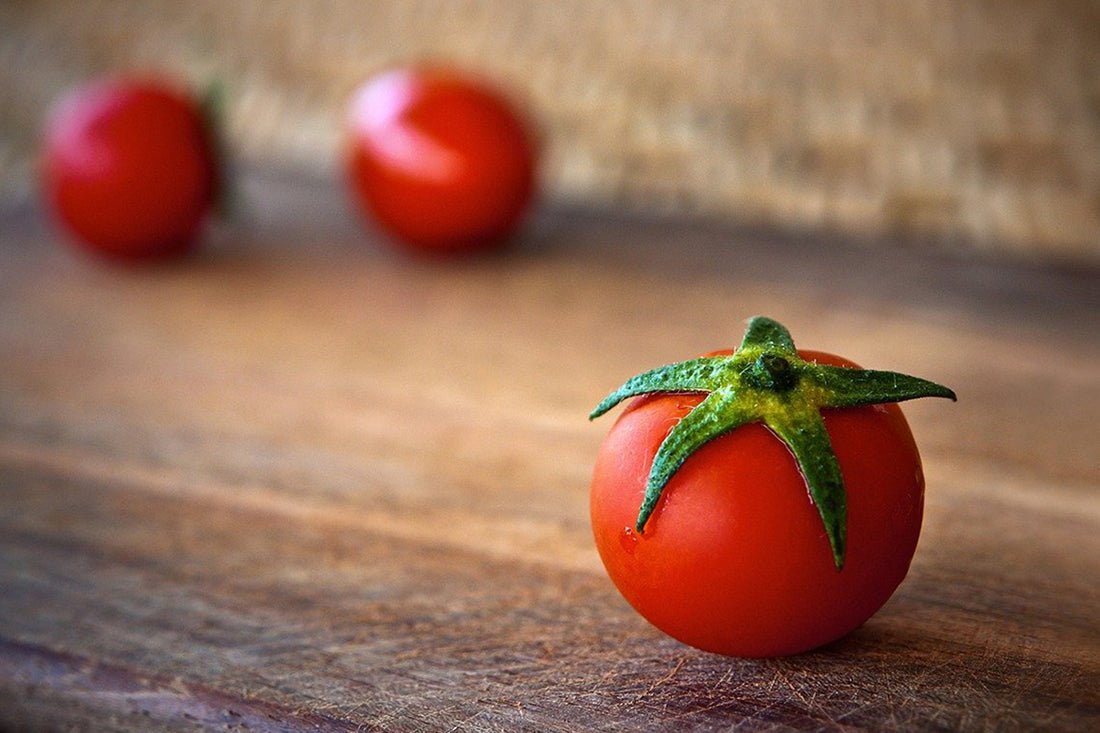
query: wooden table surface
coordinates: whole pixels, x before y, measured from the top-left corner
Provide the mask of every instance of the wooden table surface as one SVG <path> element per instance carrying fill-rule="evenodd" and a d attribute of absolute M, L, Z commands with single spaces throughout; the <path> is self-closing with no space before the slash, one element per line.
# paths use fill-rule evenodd
<path fill-rule="evenodd" d="M 969 260 L 843 240 L 555 210 L 540 212 L 514 253 L 469 262 L 414 262 L 395 255 L 359 226 L 332 184 L 253 174 L 246 180 L 247 220 L 214 232 L 204 253 L 180 266 L 143 269 L 108 267 L 70 251 L 34 210 L 8 212 L 0 228 L 0 729 L 332 731 L 571 730 L 1098 730 L 1100 723 L 1100 494 L 1096 424 L 1100 411 L 1100 273 L 1072 268 Z M 610 422 L 587 422 L 588 409 L 633 372 L 739 341 L 745 319 L 760 312 L 786 322 L 801 346 L 837 351 L 869 366 L 918 374 L 954 387 L 961 400 L 912 402 L 905 408 L 923 453 L 928 482 L 925 527 L 910 576 L 882 612 L 850 636 L 815 653 L 780 660 L 738 660 L 695 651 L 655 632 L 622 601 L 602 571 L 588 532 L 586 488 L 596 449 Z"/>

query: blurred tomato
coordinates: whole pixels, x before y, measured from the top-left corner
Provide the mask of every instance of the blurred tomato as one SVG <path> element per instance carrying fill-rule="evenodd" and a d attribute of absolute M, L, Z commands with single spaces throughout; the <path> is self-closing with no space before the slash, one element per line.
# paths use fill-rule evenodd
<path fill-rule="evenodd" d="M 364 210 L 406 248 L 420 252 L 457 253 L 487 250 L 501 245 L 516 228 L 533 195 L 536 160 L 535 140 L 517 111 L 502 95 L 481 82 L 452 71 L 437 69 L 402 69 L 385 72 L 362 85 L 351 101 L 347 122 L 348 144 L 347 161 L 351 186 Z"/>
<path fill-rule="evenodd" d="M 146 261 L 181 254 L 192 248 L 201 224 L 212 206 L 217 180 L 217 165 L 207 121 L 199 104 L 193 98 L 159 81 L 140 79 L 107 79 L 79 88 L 61 100 L 48 120 L 42 153 L 43 192 L 58 218 L 85 248 L 110 257 Z"/>

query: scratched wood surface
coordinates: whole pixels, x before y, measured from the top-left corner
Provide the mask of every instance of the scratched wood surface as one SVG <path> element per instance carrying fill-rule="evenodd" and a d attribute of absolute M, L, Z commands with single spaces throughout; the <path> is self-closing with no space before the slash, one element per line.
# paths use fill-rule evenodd
<path fill-rule="evenodd" d="M 1096 422 L 1100 404 L 1100 273 L 1020 263 L 968 261 L 842 241 L 566 211 L 541 212 L 511 255 L 468 262 L 419 262 L 395 256 L 359 226 L 332 185 L 257 174 L 246 179 L 246 219 L 213 232 L 204 254 L 178 266 L 149 269 L 110 268 L 69 251 L 33 209 L 6 212 L 0 229 L 0 730 L 502 730 L 1084 730 L 1100 728 L 1100 495 Z M 909 578 L 882 612 L 847 638 L 812 654 L 764 662 L 705 655 L 661 636 L 627 608 L 602 573 L 586 525 L 586 481 L 606 424 L 586 422 L 587 410 L 633 371 L 738 342 L 744 318 L 760 312 L 784 320 L 801 345 L 842 352 L 864 364 L 923 375 L 955 387 L 961 401 L 912 403 L 906 410 L 924 454 L 929 485 L 925 531 Z"/>

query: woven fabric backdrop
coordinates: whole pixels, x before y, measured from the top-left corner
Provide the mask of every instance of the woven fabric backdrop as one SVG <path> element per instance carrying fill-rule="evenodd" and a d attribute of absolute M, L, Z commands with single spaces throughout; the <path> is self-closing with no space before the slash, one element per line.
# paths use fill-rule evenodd
<path fill-rule="evenodd" d="M 388 65 L 428 59 L 453 63 L 496 79 L 528 108 L 543 134 L 545 199 L 589 206 L 678 213 L 799 229 L 837 231 L 873 241 L 1006 251 L 1077 261 L 1100 262 L 1100 6 L 1097 2 L 934 0 L 893 1 L 771 0 L 756 2 L 580 1 L 389 2 L 278 0 L 107 1 L 5 0 L 0 5 L 0 199 L 10 205 L 32 196 L 35 141 L 48 105 L 63 89 L 105 71 L 156 69 L 198 86 L 219 78 L 230 90 L 227 127 L 232 149 L 249 164 L 289 167 L 321 175 L 338 175 L 342 110 L 350 92 L 365 76 Z"/>

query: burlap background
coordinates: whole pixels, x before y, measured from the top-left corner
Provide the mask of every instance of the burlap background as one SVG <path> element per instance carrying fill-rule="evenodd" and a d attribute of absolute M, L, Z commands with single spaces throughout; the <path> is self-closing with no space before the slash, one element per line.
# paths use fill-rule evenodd
<path fill-rule="evenodd" d="M 1013 251 L 1094 263 L 1100 261 L 1100 3 L 1004 0 L 677 2 L 646 0 L 616 2 L 487 0 L 483 2 L 255 0 L 63 1 L 1 0 L 0 10 L 0 199 L 10 202 L 30 197 L 34 141 L 48 103 L 60 90 L 103 71 L 156 68 L 197 84 L 220 77 L 232 91 L 227 130 L 236 153 L 253 164 L 297 167 L 324 176 L 336 173 L 342 108 L 349 92 L 364 76 L 386 65 L 428 58 L 453 62 L 496 78 L 526 104 L 541 126 L 546 146 L 544 178 L 548 199 L 702 215 L 787 227 L 837 230 L 876 240 Z"/>

